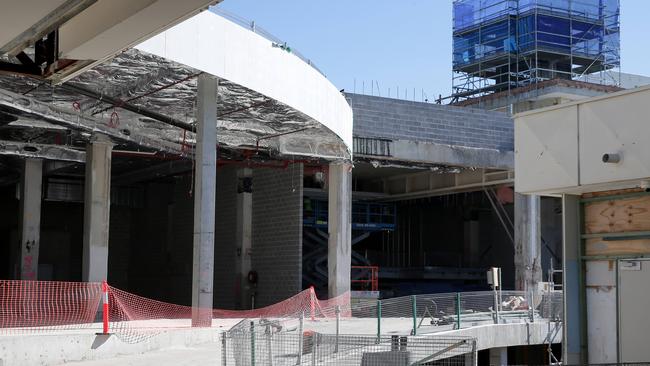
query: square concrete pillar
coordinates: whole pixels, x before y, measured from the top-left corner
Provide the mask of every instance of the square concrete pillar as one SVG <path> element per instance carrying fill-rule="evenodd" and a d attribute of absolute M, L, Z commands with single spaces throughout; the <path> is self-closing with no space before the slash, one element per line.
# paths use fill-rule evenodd
<path fill-rule="evenodd" d="M 84 222 L 82 276 L 84 282 L 96 282 L 107 280 L 108 273 L 108 256 L 110 205 L 111 168 L 111 157 L 113 144 L 106 137 L 98 136 L 87 146 L 86 153 L 85 181 L 84 186 Z"/>
<path fill-rule="evenodd" d="M 351 270 L 351 232 L 352 176 L 351 171 L 352 165 L 345 162 L 336 162 L 329 165 L 328 188 L 328 231 L 329 235 L 328 244 L 328 294 L 330 298 L 340 295 L 350 290 Z"/>
<path fill-rule="evenodd" d="M 526 195 L 515 193 L 514 201 L 515 247 L 515 289 L 522 291 L 536 291 L 537 284 L 542 280 L 541 259 L 541 231 L 540 218 L 541 214 L 540 207 L 541 207 L 540 196 L 534 195 Z"/>
<path fill-rule="evenodd" d="M 489 362 L 490 366 L 508 366 L 508 356 L 507 347 L 500 347 L 496 348 L 489 349 Z"/>
<path fill-rule="evenodd" d="M 40 240 L 41 201 L 42 193 L 42 173 L 43 167 L 42 160 L 38 159 L 25 159 L 24 162 L 20 185 L 20 217 L 21 221 L 20 264 L 20 279 L 25 280 L 38 280 L 38 275 L 39 252 Z"/>
<path fill-rule="evenodd" d="M 196 134 L 194 204 L 193 257 L 192 294 L 192 326 L 211 326 L 213 301 L 214 251 L 214 243 L 216 191 L 216 140 L 217 92 L 218 80 L 209 74 L 202 74 L 198 77 L 197 94 L 197 129 Z"/>

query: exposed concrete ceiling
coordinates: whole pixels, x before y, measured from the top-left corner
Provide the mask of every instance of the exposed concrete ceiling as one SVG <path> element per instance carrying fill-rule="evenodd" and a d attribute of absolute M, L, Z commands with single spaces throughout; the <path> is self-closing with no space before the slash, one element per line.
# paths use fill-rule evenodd
<path fill-rule="evenodd" d="M 0 76 L 0 140 L 59 145 L 82 150 L 94 133 L 110 136 L 120 149 L 159 152 L 181 156 L 191 156 L 194 143 L 194 105 L 196 98 L 196 82 L 197 70 L 131 48 L 110 61 L 94 68 L 61 86 L 56 86 L 23 76 Z M 348 150 L 336 135 L 311 118 L 283 104 L 223 79 L 219 85 L 218 104 L 218 140 L 221 146 L 233 149 L 263 150 L 272 154 L 321 158 L 345 158 Z"/>

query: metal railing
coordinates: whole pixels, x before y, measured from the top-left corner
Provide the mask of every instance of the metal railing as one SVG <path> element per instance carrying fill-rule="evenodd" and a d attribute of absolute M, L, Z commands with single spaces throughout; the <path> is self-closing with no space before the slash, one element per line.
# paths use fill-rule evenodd
<path fill-rule="evenodd" d="M 503 324 L 562 321 L 562 292 L 546 291 L 538 294 L 519 291 L 484 291 L 475 292 L 417 295 L 378 300 L 366 299 L 346 305 L 336 305 L 335 316 L 318 317 L 314 318 L 305 312 L 298 318 L 268 318 L 243 320 L 222 336 L 222 365 L 377 365 L 464 364 L 475 359 L 475 339 L 449 336 L 436 333 L 490 324 Z"/>
<path fill-rule="evenodd" d="M 316 70 L 325 77 L 327 76 L 308 58 L 295 49 L 287 45 L 287 42 L 283 41 L 261 27 L 257 25 L 255 21 L 249 20 L 226 10 L 218 6 L 210 7 L 210 11 L 257 34 L 272 42 L 273 46 L 280 48 L 294 55 Z"/>
<path fill-rule="evenodd" d="M 378 337 L 388 332 L 406 332 L 413 335 L 461 329 L 481 325 L 532 322 L 537 320 L 552 321 L 562 321 L 562 293 L 555 291 L 544 292 L 540 294 L 526 293 L 522 291 L 484 291 L 474 292 L 416 295 L 378 300 L 368 300 L 352 303 L 349 309 L 342 309 L 342 313 L 350 316 L 343 318 L 339 326 L 344 332 L 354 330 L 359 318 L 372 318 L 376 323 L 376 333 Z"/>
<path fill-rule="evenodd" d="M 304 333 L 295 330 L 283 331 L 268 328 L 260 332 L 253 321 L 248 331 L 229 331 L 222 334 L 222 349 L 221 360 L 222 366 L 265 365 L 283 366 L 287 365 L 359 365 L 370 366 L 393 365 L 399 366 L 416 365 L 474 365 L 476 360 L 476 339 L 468 337 L 438 336 L 383 336 L 379 338 L 365 335 L 338 335 L 315 333 Z"/>

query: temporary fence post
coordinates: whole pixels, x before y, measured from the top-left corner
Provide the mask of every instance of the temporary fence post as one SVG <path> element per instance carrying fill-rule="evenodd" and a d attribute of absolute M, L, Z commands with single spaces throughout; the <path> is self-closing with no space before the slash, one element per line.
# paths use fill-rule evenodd
<path fill-rule="evenodd" d="M 318 348 L 318 335 L 317 333 L 313 333 L 312 336 L 312 365 L 315 366 L 316 364 L 316 355 Z"/>
<path fill-rule="evenodd" d="M 477 342 L 475 338 L 472 342 L 472 356 L 473 354 L 472 366 L 477 366 L 478 364 L 478 357 Z"/>
<path fill-rule="evenodd" d="M 500 322 L 499 316 L 500 316 L 499 308 L 499 304 L 498 293 L 496 287 L 495 288 L 493 292 L 494 302 L 495 320 L 495 324 L 499 324 Z"/>
<path fill-rule="evenodd" d="M 109 332 L 109 303 L 108 286 L 106 280 L 102 281 L 103 305 L 103 312 L 102 316 L 103 326 L 103 334 L 108 334 Z"/>
<path fill-rule="evenodd" d="M 528 297 L 529 313 L 530 317 L 530 321 L 533 322 L 535 321 L 534 314 L 534 294 L 532 290 L 530 290 L 529 293 Z"/>
<path fill-rule="evenodd" d="M 222 334 L 222 366 L 227 366 L 227 332 L 224 331 Z"/>
<path fill-rule="evenodd" d="M 315 290 L 313 286 L 311 286 L 310 289 L 310 304 L 311 316 L 311 320 L 314 321 L 315 319 L 315 299 L 316 295 L 315 294 Z"/>
<path fill-rule="evenodd" d="M 339 344 L 340 324 L 340 305 L 337 305 L 335 309 L 336 317 L 336 331 L 335 348 L 334 353 L 338 353 Z"/>
<path fill-rule="evenodd" d="M 462 294 L 458 293 L 456 295 L 456 314 L 457 318 L 456 323 L 456 329 L 460 329 L 461 325 L 461 295 Z"/>
<path fill-rule="evenodd" d="M 411 297 L 412 307 L 412 317 L 413 322 L 412 335 L 416 335 L 417 333 L 417 312 L 416 295 L 412 295 Z"/>
<path fill-rule="evenodd" d="M 267 347 L 268 357 L 268 364 L 269 366 L 273 366 L 273 357 L 272 336 L 272 332 L 271 328 L 268 324 L 265 329 L 266 347 Z"/>
<path fill-rule="evenodd" d="M 303 344 L 304 330 L 303 331 L 304 323 L 304 311 L 301 311 L 299 321 L 299 331 L 298 333 L 299 337 L 298 346 L 298 350 L 297 365 L 300 365 L 302 362 Z"/>
<path fill-rule="evenodd" d="M 381 338 L 381 321 L 382 313 L 381 300 L 378 299 L 377 302 L 377 342 L 379 342 Z"/>
<path fill-rule="evenodd" d="M 251 339 L 250 343 L 251 349 L 251 366 L 255 366 L 255 328 L 254 321 L 250 321 L 250 333 Z"/>

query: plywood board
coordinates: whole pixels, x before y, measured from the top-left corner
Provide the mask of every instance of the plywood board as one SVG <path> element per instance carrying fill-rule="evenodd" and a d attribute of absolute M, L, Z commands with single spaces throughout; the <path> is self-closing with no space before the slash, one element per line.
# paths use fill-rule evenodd
<path fill-rule="evenodd" d="M 650 196 L 639 197 L 617 200 L 610 200 L 585 204 L 584 216 L 585 222 L 585 233 L 589 234 L 600 233 L 632 232 L 637 231 L 650 231 Z"/>
<path fill-rule="evenodd" d="M 618 255 L 641 254 L 650 254 L 650 239 L 622 240 L 608 241 L 598 238 L 593 238 L 591 239 L 587 239 L 585 245 L 585 251 L 587 256 L 606 255 Z"/>
<path fill-rule="evenodd" d="M 581 198 L 589 198 L 618 195 L 633 193 L 644 192 L 644 189 L 640 188 L 635 188 L 623 189 L 617 190 L 613 190 L 594 192 L 590 192 L 582 194 Z"/>

